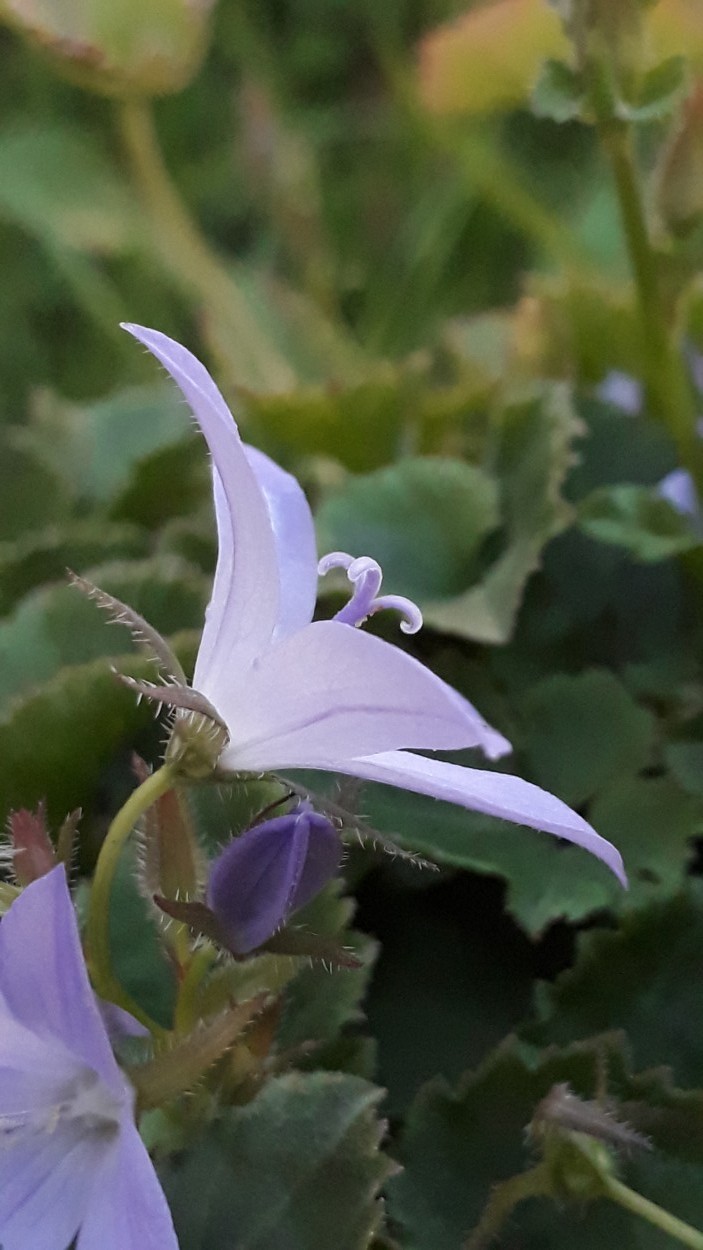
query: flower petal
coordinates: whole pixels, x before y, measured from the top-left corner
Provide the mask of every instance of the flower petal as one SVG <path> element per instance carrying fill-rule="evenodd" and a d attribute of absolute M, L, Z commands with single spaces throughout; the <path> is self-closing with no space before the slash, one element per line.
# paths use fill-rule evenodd
<path fill-rule="evenodd" d="M 113 1056 L 92 988 L 89 983 L 79 938 L 75 914 L 68 889 L 64 867 L 60 865 L 28 886 L 12 905 L 0 924 L 0 989 L 9 1011 L 23 1025 L 41 1038 L 55 1038 L 73 1055 L 77 1056 L 101 1075 L 108 1086 L 120 1097 L 124 1096 L 124 1082 Z"/>
<path fill-rule="evenodd" d="M 341 759 L 336 766 L 326 765 L 328 769 L 410 790 L 556 835 L 584 848 L 602 860 L 623 884 L 627 885 L 622 859 L 615 847 L 595 832 L 586 821 L 555 796 L 516 776 L 487 770 L 469 768 L 400 751 L 393 751 L 354 760 Z"/>
<path fill-rule="evenodd" d="M 218 565 L 196 670 L 195 685 L 205 693 L 216 688 L 220 670 L 236 648 L 240 663 L 257 655 L 270 641 L 278 620 L 279 604 L 278 564 L 274 536 L 267 504 L 226 403 L 204 366 L 186 349 L 159 332 L 135 325 L 123 326 L 155 355 L 180 387 L 208 444 L 214 462 L 215 498 L 219 545 Z"/>
<path fill-rule="evenodd" d="M 295 478 L 256 448 L 246 445 L 245 452 L 265 498 L 275 539 L 279 571 L 280 597 L 279 617 L 275 637 L 283 637 L 305 626 L 312 620 L 317 594 L 317 564 L 316 541 L 312 514 L 304 493 Z"/>
<path fill-rule="evenodd" d="M 61 1126 L 52 1132 L 46 1131 L 29 1135 L 22 1141 L 0 1151 L 0 1234 L 3 1250 L 65 1250 L 72 1241 L 84 1217 L 92 1193 L 95 1175 L 103 1161 L 104 1151 L 113 1148 L 111 1143 L 99 1143 L 93 1135 L 85 1136 L 78 1124 Z"/>
<path fill-rule="evenodd" d="M 134 1126 L 125 1123 L 118 1142 L 108 1157 L 95 1185 L 91 1201 L 78 1238 L 77 1250 L 178 1250 L 178 1244 L 169 1209 L 150 1158 Z"/>
<path fill-rule="evenodd" d="M 237 770 L 266 770 L 284 767 L 323 767 L 332 761 L 403 747 L 450 749 L 479 746 L 493 759 L 509 750 L 509 745 L 464 699 L 420 663 L 392 645 L 340 623 L 329 621 L 314 623 L 266 652 L 247 673 L 233 674 L 217 694 L 216 705 L 230 732 L 230 743 L 222 755 L 222 767 Z"/>

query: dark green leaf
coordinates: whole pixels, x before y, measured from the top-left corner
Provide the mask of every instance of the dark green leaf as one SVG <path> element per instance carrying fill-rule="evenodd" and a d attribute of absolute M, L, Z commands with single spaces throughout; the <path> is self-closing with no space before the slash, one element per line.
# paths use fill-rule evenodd
<path fill-rule="evenodd" d="M 524 1131 L 537 1106 L 555 1084 L 567 1083 L 575 1093 L 588 1102 L 596 1098 L 600 1074 L 608 1073 L 608 1095 L 616 1099 L 615 1113 L 652 1137 L 654 1152 L 631 1152 L 623 1166 L 623 1180 L 648 1197 L 697 1225 L 703 1224 L 703 1143 L 700 1094 L 674 1090 L 662 1071 L 633 1077 L 619 1039 L 605 1036 L 560 1051 L 552 1049 L 540 1054 L 510 1038 L 476 1072 L 468 1074 L 455 1092 L 439 1080 L 428 1084 L 420 1093 L 408 1118 L 400 1152 L 405 1171 L 389 1186 L 389 1212 L 403 1229 L 403 1250 L 456 1250 L 479 1220 L 495 1183 L 527 1170 L 535 1161 L 535 1150 L 525 1144 Z M 636 1217 L 605 1201 L 569 1206 L 544 1198 L 516 1206 L 500 1233 L 500 1244 L 518 1250 L 561 1250 L 566 1245 L 577 1250 L 595 1250 L 616 1245 L 626 1250 L 666 1250 L 670 1240 Z"/>
<path fill-rule="evenodd" d="M 703 988 L 700 953 L 703 946 L 703 893 L 697 883 L 669 902 L 655 903 L 624 916 L 617 932 L 596 931 L 581 937 L 579 960 L 573 970 L 563 974 L 552 988 L 543 986 L 538 997 L 536 1021 L 525 1032 L 533 1041 L 565 1043 L 614 1027 L 626 1030 L 637 1068 L 661 1064 L 671 1065 L 677 1082 L 694 1086 L 703 1085 L 703 1054 L 700 1043 L 700 1005 Z"/>
<path fill-rule="evenodd" d="M 0 542 L 23 537 L 33 530 L 59 523 L 67 516 L 70 505 L 70 494 L 65 484 L 53 469 L 44 449 L 37 449 L 24 429 L 4 427 L 0 432 Z"/>
<path fill-rule="evenodd" d="M 161 1173 L 181 1245 L 189 1250 L 223 1250 L 236 1235 L 237 1250 L 339 1250 L 365 1250 L 381 1219 L 377 1191 L 389 1173 L 391 1164 L 378 1150 L 381 1129 L 374 1112 L 381 1092 L 357 1077 L 329 1073 L 291 1074 L 271 1080 L 253 1102 L 226 1114 L 182 1161 L 164 1165 Z"/>
<path fill-rule="evenodd" d="M 636 559 L 644 561 L 658 561 L 699 547 L 702 539 L 694 531 L 689 520 L 653 489 L 631 484 L 622 484 L 595 491 L 581 502 L 578 514 L 578 522 L 581 529 L 595 539 L 624 547 Z"/>
<path fill-rule="evenodd" d="M 617 678 L 606 669 L 592 669 L 575 676 L 555 674 L 529 690 L 523 698 L 521 708 L 526 721 L 524 739 L 530 777 L 546 789 L 554 791 L 572 806 L 580 806 L 612 780 L 642 768 L 648 763 L 653 744 L 655 725 L 652 715 L 637 704 Z"/>

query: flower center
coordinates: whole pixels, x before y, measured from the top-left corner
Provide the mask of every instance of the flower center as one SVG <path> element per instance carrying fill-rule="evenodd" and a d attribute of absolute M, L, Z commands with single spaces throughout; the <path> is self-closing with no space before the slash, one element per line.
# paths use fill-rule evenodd
<path fill-rule="evenodd" d="M 398 611 L 402 617 L 400 628 L 405 633 L 414 634 L 422 627 L 423 619 L 419 608 L 410 599 L 395 595 L 379 595 L 383 576 L 381 566 L 370 557 L 355 558 L 345 552 L 332 552 L 321 559 L 318 565 L 318 574 L 323 576 L 336 567 L 344 569 L 353 588 L 351 597 L 346 605 L 335 615 L 334 619 L 355 627 L 361 626 L 366 619 L 378 612 L 387 609 Z"/>
<path fill-rule="evenodd" d="M 54 1132 L 62 1125 L 72 1122 L 78 1122 L 82 1133 L 104 1137 L 113 1135 L 118 1131 L 122 1109 L 120 1102 L 106 1087 L 97 1074 L 88 1068 L 70 1084 L 57 1091 L 57 1101 L 49 1101 L 46 1105 L 29 1109 L 0 1113 L 0 1149 L 10 1147 L 36 1134 Z"/>

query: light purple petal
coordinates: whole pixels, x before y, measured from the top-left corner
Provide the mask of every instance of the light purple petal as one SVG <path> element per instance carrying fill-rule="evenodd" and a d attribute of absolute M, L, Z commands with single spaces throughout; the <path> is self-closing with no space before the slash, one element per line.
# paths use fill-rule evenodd
<path fill-rule="evenodd" d="M 78 1058 L 68 1052 L 61 1043 L 53 1037 L 42 1038 L 14 1018 L 4 1000 L 0 1000 L 0 1116 L 42 1110 L 62 1097 L 62 1093 L 85 1073 L 85 1067 Z"/>
<path fill-rule="evenodd" d="M 86 971 L 73 907 L 67 885 L 64 869 L 61 865 L 28 886 L 14 903 L 0 923 L 0 989 L 8 1009 L 20 1023 L 43 1039 L 56 1038 L 66 1049 L 100 1074 L 108 1086 L 120 1097 L 124 1096 L 124 1082 L 115 1061 Z"/>
<path fill-rule="evenodd" d="M 268 651 L 247 673 L 234 675 L 218 692 L 216 706 L 230 728 L 230 744 L 222 755 L 222 767 L 243 770 L 324 766 L 331 761 L 405 747 L 452 749 L 479 746 L 493 759 L 511 749 L 505 739 L 489 726 L 472 706 L 424 666 L 394 646 L 336 621 L 316 622 Z"/>
<path fill-rule="evenodd" d="M 135 1128 L 127 1123 L 122 1130 L 119 1141 L 107 1160 L 97 1183 L 78 1238 L 77 1250 L 178 1250 L 178 1244 L 169 1209 L 149 1156 Z"/>
<path fill-rule="evenodd" d="M 281 597 L 276 637 L 283 637 L 303 627 L 312 620 L 317 595 L 317 563 L 315 531 L 311 511 L 304 493 L 296 479 L 259 450 L 247 445 L 245 452 L 265 498 L 276 543 Z"/>
<path fill-rule="evenodd" d="M 687 470 L 679 468 L 673 470 L 660 481 L 657 487 L 658 495 L 669 502 L 682 515 L 697 516 L 700 512 L 700 504 L 695 484 L 691 475 Z"/>
<path fill-rule="evenodd" d="M 215 914 L 232 950 L 237 953 L 245 954 L 259 946 L 284 922 L 301 878 L 307 852 L 309 829 L 308 823 L 289 814 L 268 821 L 247 831 L 229 844 L 211 866 L 207 891 L 207 904 Z"/>
<path fill-rule="evenodd" d="M 198 659 L 195 684 L 204 694 L 215 690 L 221 668 L 236 648 L 240 663 L 255 656 L 268 645 L 278 621 L 279 605 L 278 564 L 274 536 L 266 502 L 248 459 L 234 421 L 221 394 L 202 364 L 186 349 L 159 332 L 134 325 L 123 326 L 155 355 L 179 386 L 208 444 L 216 473 L 215 497 L 219 544 L 218 568 Z"/>
<path fill-rule="evenodd" d="M 0 1150 L 0 1237 L 3 1250 L 66 1250 L 76 1233 L 88 1207 L 95 1177 L 104 1160 L 104 1154 L 115 1145 L 85 1133 L 79 1124 L 61 1125 L 54 1131 L 31 1134 L 25 1140 Z"/>
<path fill-rule="evenodd" d="M 599 398 L 621 409 L 623 413 L 633 416 L 641 412 L 643 401 L 643 386 L 639 380 L 621 371 L 613 370 L 608 373 L 597 389 L 597 394 Z"/>
<path fill-rule="evenodd" d="M 556 835 L 584 848 L 602 860 L 623 884 L 627 884 L 622 859 L 616 848 L 596 833 L 586 821 L 555 796 L 516 776 L 485 770 L 468 768 L 399 751 L 392 751 L 364 759 L 340 760 L 336 767 L 329 764 L 328 769 L 421 793 L 494 816 Z"/>

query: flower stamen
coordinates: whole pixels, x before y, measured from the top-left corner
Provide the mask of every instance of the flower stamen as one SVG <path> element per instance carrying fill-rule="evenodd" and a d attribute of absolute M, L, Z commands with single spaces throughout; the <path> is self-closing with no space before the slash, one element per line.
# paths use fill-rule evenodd
<path fill-rule="evenodd" d="M 353 592 L 347 604 L 335 615 L 334 619 L 358 628 L 371 616 L 385 609 L 398 611 L 402 618 L 400 628 L 405 634 L 414 634 L 422 627 L 423 619 L 420 610 L 414 602 L 402 596 L 394 595 L 379 595 L 383 576 L 381 566 L 371 557 L 355 557 L 343 552 L 333 552 L 320 559 L 318 566 L 318 575 L 323 576 L 336 567 L 344 569 L 353 587 Z"/>

